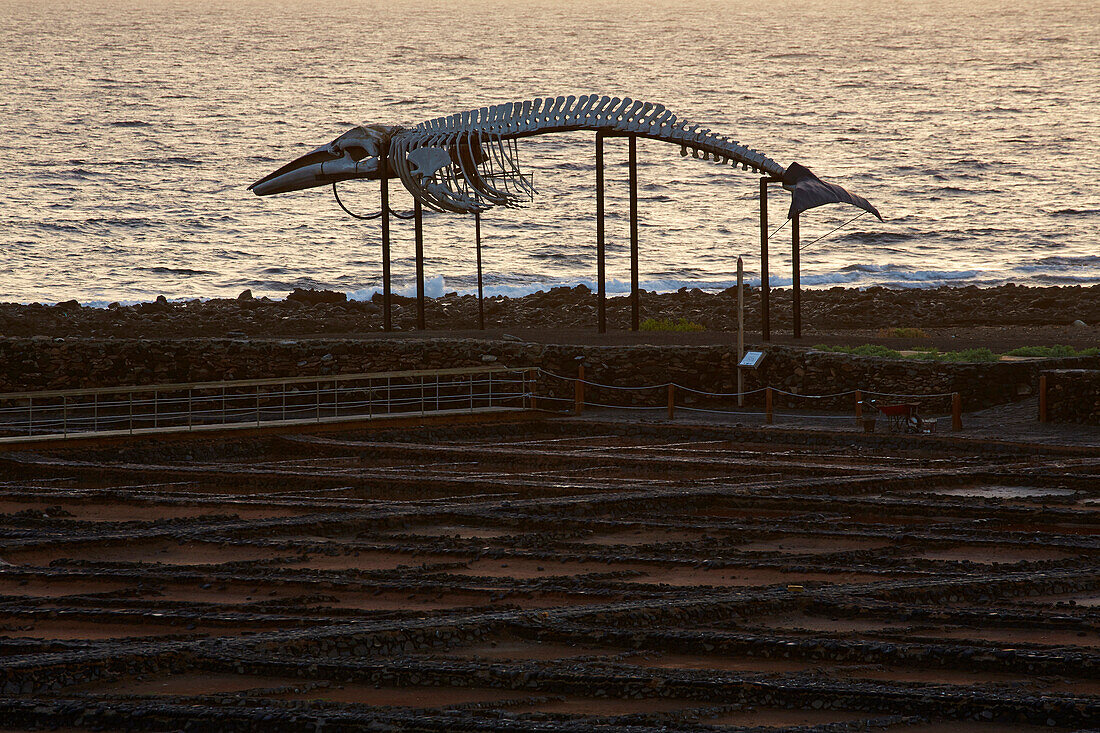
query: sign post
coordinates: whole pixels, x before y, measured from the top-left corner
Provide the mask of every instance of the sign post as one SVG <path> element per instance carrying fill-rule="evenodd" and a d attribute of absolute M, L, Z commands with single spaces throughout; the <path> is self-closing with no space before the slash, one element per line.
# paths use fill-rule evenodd
<path fill-rule="evenodd" d="M 744 302 L 743 279 L 743 259 L 739 256 L 737 262 L 737 311 L 738 315 L 737 358 L 738 363 L 737 374 L 738 407 L 744 407 L 743 382 L 743 376 L 740 365 L 744 355 Z"/>

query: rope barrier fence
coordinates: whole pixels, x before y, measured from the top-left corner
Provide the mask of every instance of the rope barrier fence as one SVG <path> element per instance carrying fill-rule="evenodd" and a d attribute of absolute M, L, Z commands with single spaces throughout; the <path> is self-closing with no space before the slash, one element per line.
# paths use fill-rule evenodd
<path fill-rule="evenodd" d="M 581 414 L 585 408 L 639 412 L 664 412 L 672 420 L 678 411 L 704 414 L 763 418 L 769 425 L 776 418 L 787 420 L 854 420 L 863 422 L 884 416 L 893 427 L 924 423 L 917 407 L 945 407 L 949 399 L 953 430 L 961 429 L 961 401 L 957 392 L 910 394 L 859 389 L 823 394 L 806 394 L 767 385 L 735 392 L 709 391 L 671 381 L 647 385 L 616 385 L 585 378 L 583 362 L 574 378 L 537 367 L 494 366 L 301 378 L 138 386 L 84 390 L 0 394 L 0 437 L 62 436 L 119 430 L 130 433 L 150 429 L 193 429 L 205 426 L 248 424 L 258 426 L 283 421 L 300 422 L 479 411 L 490 407 Z M 880 406 L 877 400 L 909 400 L 903 405 Z M 803 413 L 782 410 L 804 406 L 813 410 Z"/>
<path fill-rule="evenodd" d="M 562 388 L 573 385 L 574 398 L 539 394 L 537 400 L 571 404 L 573 413 L 579 414 L 587 407 L 618 410 L 651 411 L 665 410 L 671 420 L 680 411 L 719 415 L 763 417 L 766 423 L 772 423 L 776 417 L 793 420 L 855 421 L 863 424 L 865 430 L 874 430 L 872 425 L 881 414 L 890 428 L 903 432 L 927 432 L 936 427 L 936 421 L 919 415 L 921 403 L 935 405 L 951 415 L 951 430 L 961 430 L 961 399 L 958 392 L 945 392 L 914 394 L 882 392 L 863 388 L 825 394 L 806 394 L 769 386 L 736 392 L 712 392 L 669 381 L 656 384 L 628 386 L 607 384 L 584 378 L 582 365 L 576 377 L 568 377 L 540 368 L 536 370 L 539 375 L 562 382 Z M 662 404 L 614 404 L 598 399 L 600 390 L 609 390 L 615 393 L 637 393 L 667 389 L 667 401 Z M 796 401 L 809 401 L 817 411 L 805 413 L 775 412 L 775 401 L 784 397 L 788 407 L 796 407 Z M 754 397 L 762 394 L 763 410 L 755 411 L 741 409 L 746 397 Z M 845 414 L 825 414 L 821 412 L 823 400 L 831 401 L 831 406 L 851 408 L 852 412 Z M 705 404 L 688 404 L 677 400 L 676 393 L 681 390 Z M 880 405 L 874 398 L 911 400 L 903 405 Z M 721 409 L 717 403 L 734 398 L 738 399 L 738 409 Z M 850 397 L 851 403 L 840 403 Z"/>

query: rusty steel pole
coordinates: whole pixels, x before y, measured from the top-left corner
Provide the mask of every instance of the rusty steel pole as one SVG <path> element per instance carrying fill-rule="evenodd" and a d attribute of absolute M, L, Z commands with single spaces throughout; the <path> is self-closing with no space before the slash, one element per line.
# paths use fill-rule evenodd
<path fill-rule="evenodd" d="M 475 212 L 475 229 L 476 251 L 477 275 L 479 326 L 480 331 L 485 329 L 483 294 L 482 248 L 481 241 L 481 227 L 480 212 Z"/>
<path fill-rule="evenodd" d="M 595 152 L 596 160 L 596 218 L 598 301 L 597 305 L 598 317 L 598 333 L 606 333 L 606 289 L 605 282 L 606 272 L 605 249 L 605 197 L 604 174 L 604 134 L 598 130 L 596 134 Z"/>
<path fill-rule="evenodd" d="M 793 336 L 796 340 L 801 338 L 801 299 L 800 276 L 800 251 L 799 218 L 797 212 L 791 220 L 792 228 L 792 298 Z"/>
<path fill-rule="evenodd" d="M 760 210 L 760 282 L 761 324 L 763 341 L 770 341 L 769 283 L 768 264 L 768 188 L 769 178 L 760 178 L 759 188 Z"/>
<path fill-rule="evenodd" d="M 630 246 L 631 268 L 631 331 L 639 331 L 640 306 L 639 289 L 639 266 L 638 213 L 636 135 L 629 135 L 629 183 L 630 205 Z"/>
<path fill-rule="evenodd" d="M 414 207 L 415 227 L 415 258 L 416 280 L 417 316 L 417 330 L 425 330 L 424 258 L 423 247 L 423 212 L 421 203 L 419 199 L 415 199 Z"/>
<path fill-rule="evenodd" d="M 387 168 L 387 162 L 386 153 L 382 152 L 380 166 L 382 173 L 380 180 L 382 265 L 383 271 L 383 311 L 384 331 L 392 331 L 391 308 L 391 272 L 389 203 Z"/>

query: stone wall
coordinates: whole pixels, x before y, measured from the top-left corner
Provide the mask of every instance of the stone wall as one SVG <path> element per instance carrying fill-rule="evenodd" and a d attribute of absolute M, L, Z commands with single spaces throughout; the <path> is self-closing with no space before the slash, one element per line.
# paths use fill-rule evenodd
<path fill-rule="evenodd" d="M 735 348 L 727 345 L 699 346 L 578 346 L 464 339 L 276 340 L 224 339 L 86 339 L 0 338 L 0 392 L 300 376 L 446 367 L 496 365 L 541 367 L 548 372 L 572 378 L 577 374 L 578 356 L 584 359 L 587 380 L 612 385 L 661 385 L 670 381 L 702 392 L 736 392 Z M 965 411 L 1017 400 L 1036 392 L 1039 370 L 1055 368 L 1100 368 L 1100 357 L 1031 361 L 962 364 L 903 361 L 820 352 L 793 347 L 772 346 L 760 370 L 745 372 L 745 389 L 752 390 L 766 385 L 801 394 L 828 395 L 855 389 L 904 394 L 961 393 Z M 664 388 L 635 391 L 589 388 L 587 401 L 606 404 L 663 405 L 668 397 Z M 852 395 L 817 400 L 780 396 L 775 407 L 852 407 Z M 546 375 L 540 377 L 539 394 L 572 401 L 573 384 Z M 702 406 L 715 400 L 679 390 L 676 404 Z M 928 411 L 947 410 L 949 398 L 937 398 L 924 404 Z M 761 405 L 762 393 L 748 396 L 748 405 Z"/>
<path fill-rule="evenodd" d="M 1041 372 L 1047 378 L 1047 419 L 1052 422 L 1067 422 L 1100 425 L 1100 369 L 1055 369 Z"/>

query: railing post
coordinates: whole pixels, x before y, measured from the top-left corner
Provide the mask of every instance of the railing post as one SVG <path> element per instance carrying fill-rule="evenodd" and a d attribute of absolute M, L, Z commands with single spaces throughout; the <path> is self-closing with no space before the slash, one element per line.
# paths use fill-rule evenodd
<path fill-rule="evenodd" d="M 223 419 L 222 424 L 224 425 L 227 421 L 227 408 L 226 387 L 223 385 L 221 392 L 222 402 L 222 415 Z"/>
<path fill-rule="evenodd" d="M 957 432 L 962 430 L 961 409 L 961 395 L 957 392 L 952 394 L 952 431 Z"/>
<path fill-rule="evenodd" d="M 320 423 L 320 380 L 315 381 L 315 418 L 316 422 Z"/>
<path fill-rule="evenodd" d="M 470 404 L 470 408 L 471 414 L 475 409 L 475 376 L 472 372 L 469 376 L 470 380 L 469 394 Z"/>
<path fill-rule="evenodd" d="M 670 420 L 674 419 L 675 401 L 675 384 L 669 383 L 667 391 L 667 415 Z"/>
<path fill-rule="evenodd" d="M 256 421 L 257 427 L 259 427 L 261 422 L 260 417 L 260 388 L 258 384 L 255 388 L 255 399 Z"/>
<path fill-rule="evenodd" d="M 284 381 L 281 385 L 281 420 L 284 421 L 286 420 L 286 403 L 287 385 Z"/>
<path fill-rule="evenodd" d="M 1047 384 L 1047 375 L 1040 375 L 1039 380 L 1039 392 L 1038 396 L 1039 404 L 1039 414 L 1038 416 L 1039 422 L 1044 423 L 1048 422 L 1048 407 Z"/>
<path fill-rule="evenodd" d="M 767 387 L 765 390 L 765 404 L 766 424 L 773 424 L 773 392 L 771 387 Z"/>
<path fill-rule="evenodd" d="M 575 382 L 574 409 L 574 414 L 579 415 L 583 412 L 584 400 L 584 385 L 585 371 L 583 362 L 578 364 L 578 375 Z"/>
<path fill-rule="evenodd" d="M 28 436 L 33 436 L 33 397 L 28 399 Z"/>
<path fill-rule="evenodd" d="M 98 432 L 98 393 L 95 392 L 93 402 L 93 432 Z"/>
<path fill-rule="evenodd" d="M 424 377 L 425 376 L 421 375 L 420 380 L 420 390 L 421 412 L 422 416 L 426 414 L 425 397 L 425 388 Z"/>
<path fill-rule="evenodd" d="M 334 416 L 337 417 L 339 416 L 339 405 L 338 401 L 339 395 L 339 384 L 338 380 L 334 377 L 333 383 L 334 387 Z"/>
<path fill-rule="evenodd" d="M 862 396 L 860 390 L 855 390 L 855 416 L 857 420 L 862 419 Z"/>
<path fill-rule="evenodd" d="M 63 398 L 63 435 L 67 435 L 67 394 Z"/>
<path fill-rule="evenodd" d="M 133 432 L 133 394 L 131 391 L 128 395 L 129 409 L 129 432 L 132 436 Z"/>
<path fill-rule="evenodd" d="M 488 407 L 492 409 L 493 403 L 492 382 L 492 378 L 493 372 L 491 371 L 487 374 L 488 378 L 487 381 L 488 385 L 487 389 L 488 399 Z"/>
<path fill-rule="evenodd" d="M 531 410 L 537 410 L 537 397 L 535 391 L 535 386 L 537 383 L 537 376 L 533 369 L 530 375 L 531 383 L 529 403 Z"/>
<path fill-rule="evenodd" d="M 188 388 L 188 430 L 190 431 L 192 428 L 192 418 L 193 414 L 192 397 L 192 389 Z"/>

